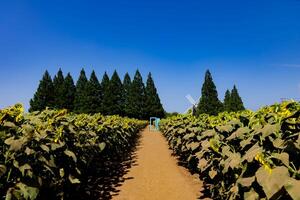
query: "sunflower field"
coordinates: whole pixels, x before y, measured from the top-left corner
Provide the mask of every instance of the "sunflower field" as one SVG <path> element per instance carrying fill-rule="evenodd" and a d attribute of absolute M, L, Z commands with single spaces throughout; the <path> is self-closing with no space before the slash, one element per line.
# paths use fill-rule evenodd
<path fill-rule="evenodd" d="M 295 199 L 300 200 L 300 103 L 293 101 L 287 101 L 280 104 L 276 104 L 262 108 L 256 112 L 248 111 L 235 112 L 229 113 L 225 112 L 215 116 L 211 116 L 203 114 L 198 117 L 187 115 L 181 115 L 175 116 L 162 120 L 160 126 L 161 130 L 168 141 L 170 147 L 179 158 L 180 162 L 184 165 L 193 173 L 199 174 L 199 177 L 203 180 L 205 188 L 204 195 L 213 199 Z"/>
<path fill-rule="evenodd" d="M 139 131 L 145 127 L 147 123 L 143 121 L 115 116 L 104 116 L 100 114 L 89 115 L 87 114 L 76 114 L 70 113 L 66 110 L 45 110 L 41 112 L 36 112 L 24 114 L 24 108 L 19 103 L 14 106 L 0 110 L 0 199 L 44 199 L 47 195 L 52 194 L 54 199 L 67 199 L 69 194 L 76 190 L 85 178 L 85 173 L 93 167 L 95 158 L 104 165 L 106 162 L 129 150 Z"/>

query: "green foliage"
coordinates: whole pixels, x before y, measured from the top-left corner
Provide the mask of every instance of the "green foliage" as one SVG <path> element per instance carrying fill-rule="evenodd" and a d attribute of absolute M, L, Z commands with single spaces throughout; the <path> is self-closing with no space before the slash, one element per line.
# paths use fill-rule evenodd
<path fill-rule="evenodd" d="M 151 117 L 158 117 L 163 118 L 165 114 L 165 112 L 161 103 L 160 100 L 158 93 L 151 75 L 149 72 L 146 84 L 145 95 L 145 114 L 146 119 L 149 119 Z"/>
<path fill-rule="evenodd" d="M 129 110 L 129 93 L 131 85 L 131 79 L 128 73 L 126 73 L 124 77 L 123 84 L 123 112 L 125 116 L 131 115 L 129 114 L 131 113 L 127 113 L 125 112 Z"/>
<path fill-rule="evenodd" d="M 87 112 L 88 113 L 97 113 L 101 111 L 102 99 L 102 91 L 101 86 L 96 75 L 95 71 L 92 71 L 86 90 L 87 90 L 87 97 L 89 105 Z"/>
<path fill-rule="evenodd" d="M 231 110 L 231 94 L 229 90 L 226 90 L 225 95 L 223 106 L 224 106 L 224 111 L 230 112 Z"/>
<path fill-rule="evenodd" d="M 241 97 L 240 97 L 237 89 L 235 85 L 234 86 L 231 92 L 230 101 L 230 111 L 236 112 L 237 111 L 245 110 L 245 108 L 242 101 Z"/>
<path fill-rule="evenodd" d="M 65 104 L 66 97 L 65 96 L 66 93 L 64 83 L 64 78 L 63 73 L 61 69 L 59 69 L 58 74 L 54 76 L 53 81 L 54 94 L 54 98 L 53 107 L 57 109 L 60 109 L 64 108 Z"/>
<path fill-rule="evenodd" d="M 137 70 L 135 74 L 134 78 L 131 84 L 131 86 L 129 90 L 128 101 L 128 106 L 129 107 L 125 108 L 125 113 L 126 113 L 130 114 L 127 116 L 139 119 L 143 119 L 146 117 L 144 113 L 145 109 L 145 87 L 143 82 L 142 77 L 139 71 Z"/>
<path fill-rule="evenodd" d="M 101 105 L 101 113 L 104 114 L 108 114 L 108 112 L 106 106 L 106 105 L 110 103 L 105 101 L 108 100 L 109 102 L 109 97 L 105 97 L 108 96 L 110 92 L 109 89 L 109 81 L 110 83 L 109 77 L 106 72 L 105 72 L 102 79 L 101 83 L 101 87 L 103 92 L 103 97 Z"/>
<path fill-rule="evenodd" d="M 213 199 L 300 199 L 300 192 L 296 189 L 300 184 L 300 134 L 300 104 L 293 101 L 289 101 L 281 104 L 277 104 L 263 108 L 256 112 L 246 111 L 228 113 L 228 112 L 221 113 L 217 116 L 212 116 L 205 114 L 196 117 L 188 115 L 175 116 L 161 121 L 161 129 L 168 141 L 170 146 L 174 151 L 191 171 L 199 174 L 205 185 L 205 189 L 204 193 L 208 195 Z"/>
<path fill-rule="evenodd" d="M 212 78 L 211 74 L 208 69 L 205 74 L 205 79 L 202 87 L 202 91 L 200 100 L 197 108 L 196 109 L 198 115 L 204 113 L 212 115 L 216 115 L 223 110 L 223 106 L 219 99 L 218 100 L 218 95 L 217 90 Z"/>
<path fill-rule="evenodd" d="M 39 111 L 44 109 L 47 107 L 51 107 L 53 106 L 54 96 L 54 92 L 53 83 L 50 74 L 46 71 L 43 76 L 42 80 L 40 82 L 37 90 L 33 97 L 30 101 L 30 111 Z"/>
<path fill-rule="evenodd" d="M 85 73 L 84 69 L 82 69 L 78 80 L 76 84 L 76 90 L 74 102 L 74 112 L 79 113 L 88 113 L 89 109 L 88 92 L 87 88 L 88 86 L 88 80 Z"/>
<path fill-rule="evenodd" d="M 62 107 L 62 108 L 69 109 L 67 110 L 72 111 L 74 108 L 74 102 L 76 90 L 73 79 L 70 73 L 69 72 L 65 78 L 64 83 L 64 103 Z"/>
<path fill-rule="evenodd" d="M 70 73 L 64 78 L 62 70 L 60 68 L 56 76 L 55 74 L 52 84 L 51 75 L 46 71 L 34 97 L 30 102 L 31 107 L 29 111 L 39 111 L 43 110 L 47 107 L 58 109 L 65 109 L 77 113 L 101 113 L 107 115 L 113 115 L 128 116 L 140 119 L 147 119 L 151 116 L 163 117 L 165 113 L 156 90 L 151 74 L 149 73 L 147 81 L 147 87 L 145 88 L 141 75 L 137 69 L 133 82 L 127 72 L 122 83 L 116 71 L 115 70 L 110 80 L 106 72 L 104 74 L 100 84 L 95 72 L 92 71 L 89 81 L 87 78 L 84 69 L 81 70 L 76 86 Z"/>
<path fill-rule="evenodd" d="M 226 90 L 224 101 L 224 110 L 228 112 L 235 112 L 245 110 L 245 108 L 242 101 L 241 97 L 240 97 L 237 89 L 235 85 L 234 84 L 233 90 L 232 88 L 231 92 L 228 90 Z"/>
<path fill-rule="evenodd" d="M 106 91 L 105 89 L 105 94 L 103 100 L 104 110 L 103 110 L 105 114 L 112 115 L 123 115 L 123 88 L 122 83 L 116 71 L 115 70 L 108 85 Z"/>
<path fill-rule="evenodd" d="M 41 112 L 33 112 L 29 114 L 23 114 L 24 109 L 19 103 L 13 107 L 8 108 L 0 111 L 0 133 L 5 133 L 0 135 L 0 194 L 1 198 L 6 196 L 6 199 L 44 199 L 54 194 L 53 199 L 67 199 L 71 195 L 70 191 L 74 192 L 87 177 L 84 176 L 88 170 L 93 169 L 95 160 L 104 164 L 131 147 L 131 141 L 135 138 L 140 130 L 145 127 L 146 122 L 115 116 L 104 116 L 100 114 L 91 115 L 85 114 L 76 114 L 68 113 L 67 110 L 45 110 Z M 101 166 L 96 170 L 102 170 Z"/>

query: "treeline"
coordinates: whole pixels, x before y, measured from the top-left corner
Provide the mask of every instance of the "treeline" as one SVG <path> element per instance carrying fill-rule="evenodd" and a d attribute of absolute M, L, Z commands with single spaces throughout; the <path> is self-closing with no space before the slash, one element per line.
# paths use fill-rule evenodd
<path fill-rule="evenodd" d="M 230 111 L 237 112 L 235 111 L 245 110 L 242 99 L 241 98 L 235 85 L 234 85 L 232 91 L 228 90 L 226 91 L 224 100 L 222 103 L 218 98 L 218 93 L 215 85 L 213 81 L 212 76 L 209 70 L 207 70 L 205 74 L 205 79 L 202 88 L 201 93 L 201 97 L 198 104 L 195 114 L 198 115 L 204 113 L 212 115 L 216 115 L 221 112 L 225 111 L 232 112 Z"/>
<path fill-rule="evenodd" d="M 148 74 L 148 75 L 145 87 L 142 77 L 139 71 L 137 70 L 132 81 L 128 73 L 126 73 L 122 82 L 116 70 L 110 78 L 106 72 L 104 74 L 101 81 L 98 80 L 95 72 L 93 70 L 88 80 L 84 69 L 81 70 L 80 75 L 75 85 L 72 77 L 70 73 L 65 76 L 60 68 L 59 70 L 52 80 L 52 79 L 48 71 L 45 72 L 33 97 L 30 101 L 30 112 L 43 110 L 47 107 L 57 109 L 67 109 L 72 112 L 79 113 L 101 113 L 105 115 L 117 115 L 140 119 L 147 119 L 152 116 L 160 117 L 164 117 L 165 113 L 155 86 L 151 73 Z"/>

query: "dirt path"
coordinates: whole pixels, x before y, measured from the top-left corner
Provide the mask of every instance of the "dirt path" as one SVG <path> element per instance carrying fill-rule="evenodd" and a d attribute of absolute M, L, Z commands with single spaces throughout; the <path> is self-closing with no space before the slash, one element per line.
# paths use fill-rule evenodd
<path fill-rule="evenodd" d="M 150 132 L 147 127 L 142 134 L 140 144 L 136 153 L 136 163 L 125 176 L 126 181 L 116 189 L 120 191 L 115 197 L 114 195 L 113 200 L 196 200 L 200 195 L 200 189 L 202 185 L 199 180 L 192 176 L 190 174 L 187 170 L 182 167 L 179 167 L 175 158 L 171 156 L 171 152 L 168 148 L 168 145 L 161 133 L 157 132 Z"/>

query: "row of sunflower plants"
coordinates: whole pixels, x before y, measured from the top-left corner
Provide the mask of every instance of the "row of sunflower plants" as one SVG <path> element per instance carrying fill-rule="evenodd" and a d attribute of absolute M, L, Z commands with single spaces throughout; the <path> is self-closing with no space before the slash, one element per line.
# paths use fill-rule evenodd
<path fill-rule="evenodd" d="M 192 173 L 197 173 L 204 182 L 205 188 L 204 194 L 214 199 L 300 199 L 300 151 L 300 103 L 292 101 L 287 101 L 280 104 L 264 107 L 256 112 L 248 111 L 244 111 L 233 113 L 222 112 L 217 116 L 202 115 L 198 117 L 186 115 L 180 115 L 162 120 L 160 127 L 170 146 L 173 151 Z"/>
<path fill-rule="evenodd" d="M 41 112 L 36 112 L 24 114 L 23 105 L 17 104 L 14 106 L 0 110 L 0 199 L 4 199 L 8 200 L 13 199 L 45 199 L 46 196 L 52 195 L 51 199 L 68 199 L 71 192 L 79 186 L 84 177 L 85 172 L 93 166 L 95 158 L 99 161 L 106 161 L 123 153 L 129 149 L 140 130 L 146 126 L 146 122 L 117 116 L 104 116 L 100 114 L 89 115 L 87 114 L 74 114 L 70 113 L 66 110 L 45 110 Z"/>

